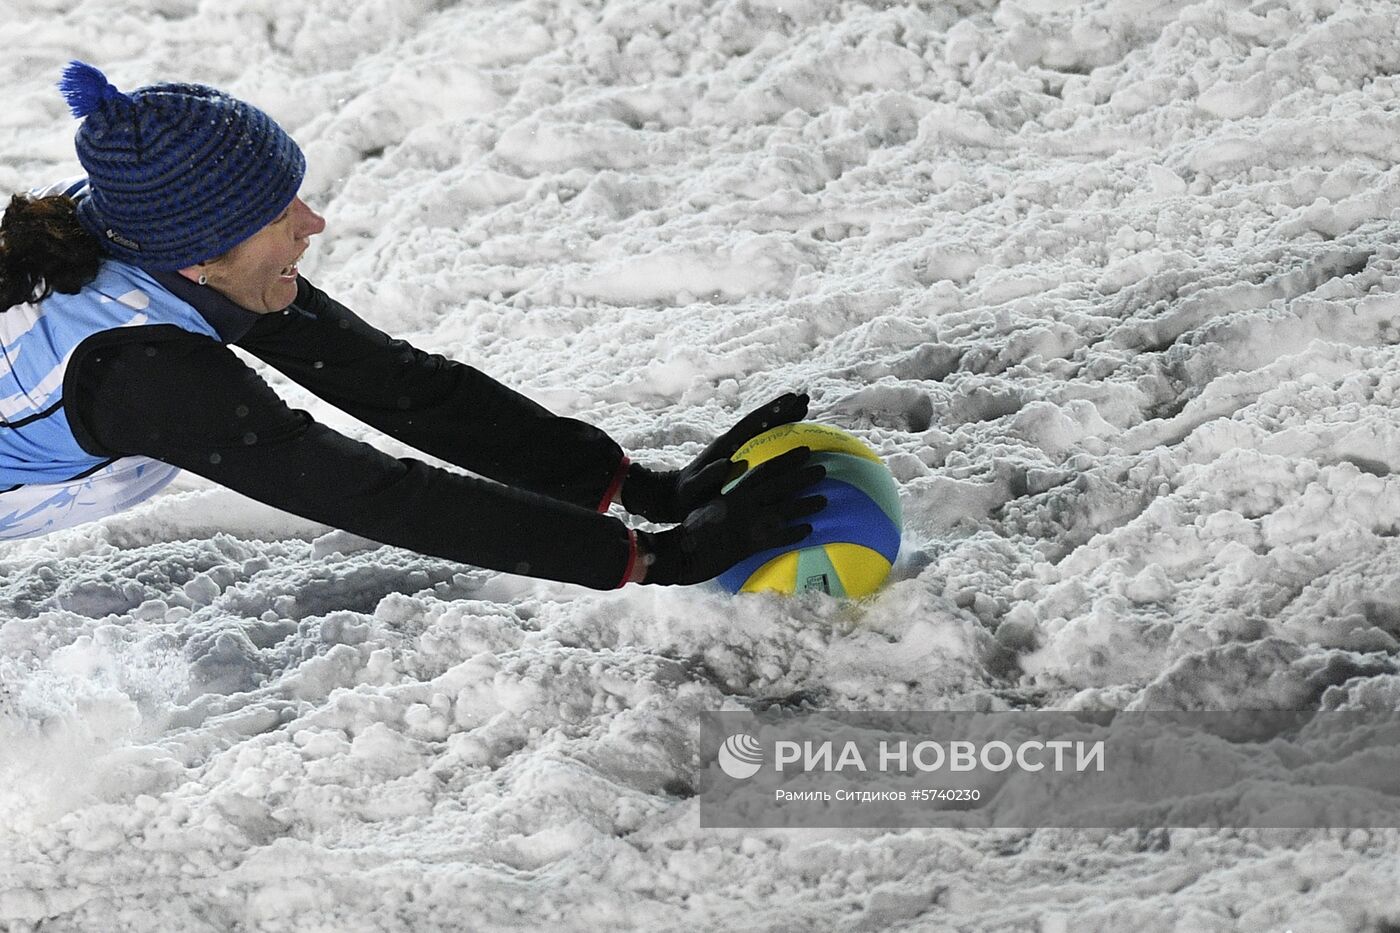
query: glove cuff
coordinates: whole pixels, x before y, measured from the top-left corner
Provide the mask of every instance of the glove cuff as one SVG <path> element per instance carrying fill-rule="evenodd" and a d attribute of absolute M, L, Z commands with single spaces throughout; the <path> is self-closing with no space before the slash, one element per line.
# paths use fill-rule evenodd
<path fill-rule="evenodd" d="M 639 556 L 638 531 L 628 528 L 629 546 L 628 558 L 620 581 L 614 589 L 620 589 L 626 586 L 630 581 Z"/>
<path fill-rule="evenodd" d="M 596 509 L 600 513 L 606 513 L 628 475 L 629 467 L 631 463 L 630 458 L 624 453 Z"/>

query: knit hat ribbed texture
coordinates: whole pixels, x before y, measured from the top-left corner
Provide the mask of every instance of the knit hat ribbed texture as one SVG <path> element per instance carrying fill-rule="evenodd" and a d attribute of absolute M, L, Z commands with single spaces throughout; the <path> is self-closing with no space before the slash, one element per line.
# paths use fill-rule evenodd
<path fill-rule="evenodd" d="M 305 159 L 298 145 L 263 111 L 213 88 L 197 84 L 161 83 L 124 93 L 114 88 L 97 68 L 75 60 L 66 69 L 59 86 L 75 116 L 83 119 L 75 139 L 78 159 L 88 174 L 89 194 L 79 202 L 78 217 L 85 229 L 101 240 L 108 255 L 151 271 L 171 271 L 218 257 L 274 220 L 296 196 L 305 172 Z"/>

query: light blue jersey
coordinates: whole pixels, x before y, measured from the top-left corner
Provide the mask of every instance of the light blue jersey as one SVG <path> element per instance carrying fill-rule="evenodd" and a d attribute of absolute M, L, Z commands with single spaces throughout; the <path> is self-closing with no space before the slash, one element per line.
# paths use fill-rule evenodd
<path fill-rule="evenodd" d="M 92 454 L 77 443 L 62 398 L 74 349 L 90 337 L 113 329 L 166 324 L 219 340 L 221 336 L 196 309 L 173 294 L 143 270 L 112 259 L 101 263 L 97 277 L 75 295 L 54 293 L 40 303 L 17 306 L 0 313 L 0 540 L 31 537 L 109 515 L 151 496 L 179 473 L 174 467 L 143 457 L 113 459 Z M 57 190 L 72 194 L 81 191 L 81 182 Z"/>

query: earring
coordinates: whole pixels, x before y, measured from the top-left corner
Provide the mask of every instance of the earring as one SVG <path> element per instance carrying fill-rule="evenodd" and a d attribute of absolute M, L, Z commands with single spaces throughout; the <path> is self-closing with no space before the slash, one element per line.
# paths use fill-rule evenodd
<path fill-rule="evenodd" d="M 197 281 L 200 286 L 204 286 L 208 284 L 208 280 L 207 275 L 201 273 L 199 276 Z"/>

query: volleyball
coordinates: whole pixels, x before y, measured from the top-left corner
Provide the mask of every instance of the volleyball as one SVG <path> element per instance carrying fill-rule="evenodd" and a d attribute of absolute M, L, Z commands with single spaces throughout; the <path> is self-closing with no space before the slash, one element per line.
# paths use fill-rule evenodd
<path fill-rule="evenodd" d="M 748 470 L 793 448 L 806 446 L 812 450 L 811 462 L 826 467 L 826 477 L 802 494 L 826 496 L 826 508 L 805 520 L 813 526 L 812 535 L 797 544 L 763 551 L 732 567 L 717 579 L 730 593 L 772 591 L 788 594 L 816 591 L 839 597 L 862 597 L 875 591 L 886 579 L 898 554 L 902 527 L 902 515 L 894 479 L 880 457 L 862 441 L 849 433 L 826 425 L 804 422 L 779 426 L 753 438 L 730 458 L 734 461 L 746 461 Z"/>

